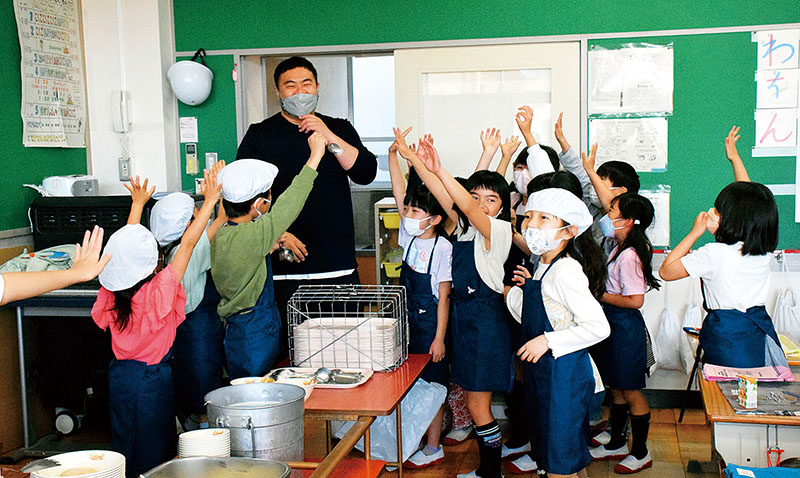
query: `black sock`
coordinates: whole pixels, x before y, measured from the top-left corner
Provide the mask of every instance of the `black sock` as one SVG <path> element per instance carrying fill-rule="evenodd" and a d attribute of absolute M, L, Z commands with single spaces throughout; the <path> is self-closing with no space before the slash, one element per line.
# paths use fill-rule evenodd
<path fill-rule="evenodd" d="M 650 412 L 642 415 L 631 415 L 630 420 L 631 425 L 632 445 L 630 452 L 636 459 L 642 459 L 648 452 L 647 445 L 646 445 L 648 436 L 650 420 Z"/>
<path fill-rule="evenodd" d="M 483 478 L 501 478 L 500 470 L 502 438 L 500 428 L 495 419 L 493 421 L 485 425 L 476 427 L 476 431 L 480 460 L 480 464 L 477 470 L 477 475 Z"/>
<path fill-rule="evenodd" d="M 525 415 L 525 408 L 523 386 L 521 382 L 515 382 L 514 387 L 510 393 L 505 394 L 506 402 L 506 413 L 509 423 L 509 435 L 505 445 L 510 448 L 517 448 L 523 446 L 529 441 L 526 428 Z"/>
<path fill-rule="evenodd" d="M 611 450 L 618 449 L 627 443 L 627 426 L 629 406 L 627 403 L 623 404 L 611 404 L 609 417 L 610 433 L 611 437 L 609 443 L 605 445 L 606 449 Z"/>

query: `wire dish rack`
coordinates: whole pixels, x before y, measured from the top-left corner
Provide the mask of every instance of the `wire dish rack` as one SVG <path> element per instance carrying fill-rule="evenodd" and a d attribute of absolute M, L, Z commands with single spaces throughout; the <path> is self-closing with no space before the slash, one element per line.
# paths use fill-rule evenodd
<path fill-rule="evenodd" d="M 408 326 L 406 292 L 404 286 L 370 285 L 309 285 L 299 287 L 288 303 L 289 344 L 292 365 L 297 367 L 366 368 L 381 371 L 394 370 L 406 360 L 408 351 Z"/>

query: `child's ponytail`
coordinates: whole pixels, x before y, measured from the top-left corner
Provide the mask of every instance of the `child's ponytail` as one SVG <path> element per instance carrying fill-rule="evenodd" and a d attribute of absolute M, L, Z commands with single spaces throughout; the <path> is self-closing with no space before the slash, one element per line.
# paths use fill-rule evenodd
<path fill-rule="evenodd" d="M 568 255 L 578 261 L 581 265 L 584 273 L 587 277 L 589 282 L 589 289 L 594 297 L 599 300 L 601 299 L 606 290 L 606 283 L 608 272 L 605 260 L 605 254 L 587 231 L 575 238 L 569 240 L 566 247 L 560 252 L 558 257 L 564 257 Z"/>
<path fill-rule="evenodd" d="M 132 309 L 132 299 L 142 286 L 152 279 L 156 273 L 153 273 L 130 288 L 113 292 L 115 300 L 114 301 L 114 305 L 110 310 L 116 313 L 115 323 L 119 331 L 122 332 L 128 326 Z"/>
<path fill-rule="evenodd" d="M 633 248 L 636 252 L 642 265 L 643 276 L 649 288 L 658 290 L 661 286 L 658 280 L 654 275 L 652 269 L 652 260 L 653 252 L 652 245 L 645 231 L 651 224 L 654 218 L 654 209 L 651 202 L 647 198 L 635 193 L 625 193 L 615 198 L 612 202 L 617 204 L 622 218 L 633 220 L 633 224 L 625 240 L 619 244 L 616 252 L 609 262 L 613 262 L 627 248 Z"/>

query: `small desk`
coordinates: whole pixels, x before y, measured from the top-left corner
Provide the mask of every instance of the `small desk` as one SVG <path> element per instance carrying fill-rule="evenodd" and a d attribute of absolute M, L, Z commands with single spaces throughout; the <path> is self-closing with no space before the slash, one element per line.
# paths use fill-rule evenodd
<path fill-rule="evenodd" d="M 402 478 L 402 442 L 401 401 L 411 388 L 430 359 L 428 354 L 409 354 L 407 360 L 393 372 L 377 372 L 363 385 L 350 389 L 315 389 L 305 404 L 305 417 L 326 420 L 326 429 L 328 454 L 324 460 L 318 464 L 294 464 L 299 468 L 316 468 L 311 477 L 315 478 L 328 476 L 353 448 L 363 434 L 365 440 L 365 458 L 370 461 L 369 425 L 379 416 L 389 416 L 396 410 L 397 443 L 398 457 L 397 461 L 386 464 L 398 467 L 398 476 Z M 331 450 L 330 420 L 355 420 L 356 424 L 344 435 L 337 446 Z"/>
<path fill-rule="evenodd" d="M 767 467 L 767 447 L 776 445 L 785 450 L 784 457 L 793 457 L 800 456 L 800 417 L 768 415 L 752 415 L 736 414 L 715 382 L 708 381 L 700 376 L 700 386 L 707 418 L 712 424 L 712 446 L 727 463 L 753 467 Z M 722 382 L 724 388 L 736 388 L 736 382 Z M 796 379 L 800 380 L 800 375 L 794 370 Z"/>

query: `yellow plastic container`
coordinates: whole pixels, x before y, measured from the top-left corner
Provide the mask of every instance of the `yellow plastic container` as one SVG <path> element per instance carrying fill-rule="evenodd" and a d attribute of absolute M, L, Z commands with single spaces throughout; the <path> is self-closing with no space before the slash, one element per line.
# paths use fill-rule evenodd
<path fill-rule="evenodd" d="M 401 273 L 400 267 L 402 263 L 398 262 L 387 262 L 385 260 L 382 264 L 384 268 L 387 278 L 399 278 Z"/>
<path fill-rule="evenodd" d="M 398 212 L 384 212 L 380 214 L 384 224 L 387 229 L 398 229 L 400 224 L 400 217 Z"/>

